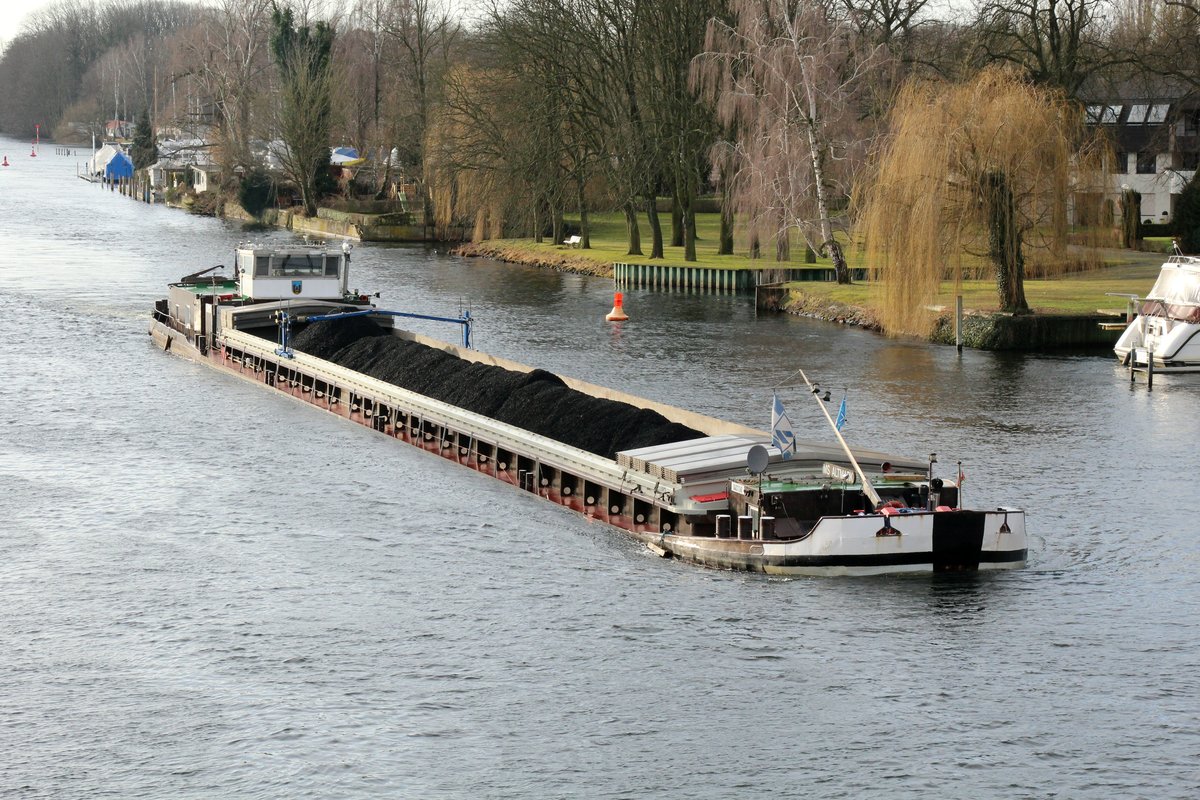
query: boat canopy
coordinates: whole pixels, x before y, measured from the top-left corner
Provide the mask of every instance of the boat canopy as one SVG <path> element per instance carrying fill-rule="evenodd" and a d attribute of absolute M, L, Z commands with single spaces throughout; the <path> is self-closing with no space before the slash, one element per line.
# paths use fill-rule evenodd
<path fill-rule="evenodd" d="M 1200 261 L 1189 258 L 1189 262 L 1195 261 L 1197 263 L 1169 263 L 1164 265 L 1141 310 L 1142 315 L 1159 316 L 1190 323 L 1200 323 Z"/>
<path fill-rule="evenodd" d="M 123 152 L 117 153 L 109 160 L 104 169 L 104 174 L 106 179 L 127 179 L 132 177 L 134 172 L 134 166 L 130 158 Z"/>

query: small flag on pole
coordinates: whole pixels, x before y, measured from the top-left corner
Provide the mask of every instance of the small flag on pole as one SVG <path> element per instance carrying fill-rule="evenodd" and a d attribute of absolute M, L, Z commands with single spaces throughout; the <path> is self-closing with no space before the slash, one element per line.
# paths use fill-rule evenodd
<path fill-rule="evenodd" d="M 773 393 L 772 426 L 772 444 L 781 451 L 785 460 L 789 459 L 796 449 L 795 435 L 790 421 L 785 412 L 782 404 L 777 395 Z"/>
<path fill-rule="evenodd" d="M 841 401 L 836 419 L 835 426 L 839 432 L 846 423 L 847 421 L 847 401 L 845 395 Z"/>

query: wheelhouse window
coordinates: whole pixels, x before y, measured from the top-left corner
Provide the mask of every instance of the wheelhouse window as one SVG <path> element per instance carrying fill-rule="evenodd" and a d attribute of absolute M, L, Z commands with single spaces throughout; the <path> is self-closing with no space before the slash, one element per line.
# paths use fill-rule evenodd
<path fill-rule="evenodd" d="M 271 275 L 275 277 L 293 277 L 322 276 L 326 274 L 325 255 L 319 254 L 300 253 L 302 254 L 277 254 L 271 257 Z M 336 276 L 336 265 L 333 272 Z"/>

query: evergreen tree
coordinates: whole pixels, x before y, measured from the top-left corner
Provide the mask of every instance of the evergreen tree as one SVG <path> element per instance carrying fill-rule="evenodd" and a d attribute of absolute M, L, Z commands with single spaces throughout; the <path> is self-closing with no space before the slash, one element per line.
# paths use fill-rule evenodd
<path fill-rule="evenodd" d="M 257 219 L 261 219 L 264 210 L 275 201 L 275 187 L 270 175 L 263 169 L 256 167 L 249 171 L 239 185 L 238 200 L 243 209 Z"/>
<path fill-rule="evenodd" d="M 1195 255 L 1200 253 L 1200 172 L 1198 172 L 1183 189 L 1177 202 L 1174 219 L 1174 228 L 1179 240 L 1180 246 L 1184 253 Z"/>
<path fill-rule="evenodd" d="M 147 109 L 143 109 L 136 126 L 131 149 L 131 155 L 135 169 L 143 169 L 155 163 L 158 159 L 157 145 Z"/>

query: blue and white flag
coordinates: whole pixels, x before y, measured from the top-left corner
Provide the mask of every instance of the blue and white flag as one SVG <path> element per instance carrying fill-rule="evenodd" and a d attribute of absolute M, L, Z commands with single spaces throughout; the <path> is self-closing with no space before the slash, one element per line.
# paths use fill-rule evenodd
<path fill-rule="evenodd" d="M 841 401 L 835 424 L 836 429 L 840 432 L 847 421 L 847 403 L 845 395 Z"/>
<path fill-rule="evenodd" d="M 789 459 L 796 450 L 796 444 L 795 435 L 790 421 L 777 394 L 773 394 L 772 425 L 772 444 L 781 451 L 785 460 Z"/>

